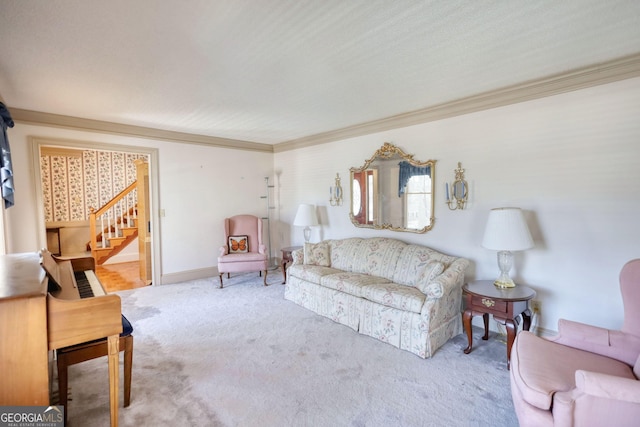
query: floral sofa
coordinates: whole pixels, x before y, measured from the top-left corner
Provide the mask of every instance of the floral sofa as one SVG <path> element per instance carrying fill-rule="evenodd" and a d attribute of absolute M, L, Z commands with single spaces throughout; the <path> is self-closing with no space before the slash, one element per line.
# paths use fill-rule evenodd
<path fill-rule="evenodd" d="M 285 298 L 328 318 L 401 349 L 409 351 L 423 358 L 431 357 L 436 350 L 452 337 L 462 333 L 461 316 L 461 289 L 468 260 L 443 254 L 424 246 L 409 244 L 390 238 L 348 238 L 339 240 L 328 240 L 315 244 L 306 243 L 303 248 L 293 252 L 293 264 L 287 269 L 288 277 L 285 290 Z"/>

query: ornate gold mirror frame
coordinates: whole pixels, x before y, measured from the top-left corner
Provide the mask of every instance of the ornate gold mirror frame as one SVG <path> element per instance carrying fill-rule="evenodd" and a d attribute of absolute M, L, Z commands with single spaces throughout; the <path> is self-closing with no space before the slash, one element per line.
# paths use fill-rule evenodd
<path fill-rule="evenodd" d="M 350 220 L 357 227 L 421 233 L 431 230 L 434 224 L 434 194 L 435 160 L 418 161 L 395 145 L 385 142 L 362 167 L 350 169 L 351 204 L 350 211 Z"/>

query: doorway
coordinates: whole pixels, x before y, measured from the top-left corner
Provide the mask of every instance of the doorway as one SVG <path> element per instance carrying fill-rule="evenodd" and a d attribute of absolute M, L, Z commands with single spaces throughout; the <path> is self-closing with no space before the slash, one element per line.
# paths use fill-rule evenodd
<path fill-rule="evenodd" d="M 57 250 L 72 257 L 76 253 L 87 254 L 82 241 L 89 233 L 84 228 L 83 219 L 88 219 L 89 207 L 98 208 L 105 203 L 105 197 L 108 197 L 110 181 L 127 180 L 123 176 L 127 173 L 120 167 L 103 166 L 101 173 L 97 173 L 90 159 L 93 152 L 98 152 L 104 157 L 113 156 L 117 161 L 119 157 L 147 159 L 148 167 L 148 228 L 150 235 L 146 240 L 149 254 L 148 261 L 150 271 L 151 283 L 159 283 L 161 269 L 159 244 L 160 236 L 158 212 L 158 150 L 151 148 L 59 139 L 52 139 L 36 137 L 30 137 L 32 151 L 35 189 L 41 246 L 45 247 L 51 239 L 50 231 L 57 228 L 58 235 Z M 51 178 L 45 175 L 51 170 L 50 165 L 42 165 L 47 162 L 47 156 L 40 158 L 44 154 L 57 151 L 71 156 L 85 152 L 90 153 L 88 161 L 71 161 L 72 166 L 62 165 L 61 168 L 75 169 L 73 173 L 83 176 L 72 183 L 56 181 L 57 185 L 69 185 L 70 191 L 63 201 L 55 208 L 60 212 L 52 213 L 53 203 L 48 198 L 51 191 L 47 186 Z M 126 286 L 137 287 L 141 284 L 132 279 L 130 272 L 133 261 L 137 255 L 132 253 L 129 260 L 124 253 L 121 257 L 127 265 L 107 264 L 96 267 L 96 274 L 103 273 L 106 282 L 102 282 L 105 289 L 122 290 Z M 87 188 L 78 189 L 84 184 L 84 172 L 98 174 L 92 184 L 86 184 Z M 96 178 L 106 188 L 103 192 L 96 189 Z M 60 239 L 60 231 L 70 236 L 66 243 L 64 238 Z M 76 228 L 63 229 L 65 224 L 73 224 Z M 52 219 L 57 220 L 63 219 L 71 222 L 48 222 Z M 115 178 L 105 176 L 110 173 L 112 168 Z M 80 240 L 74 237 L 74 233 L 81 235 Z M 66 170 L 58 171 L 62 174 L 71 173 Z M 92 183 L 88 175 L 86 183 Z M 111 192 L 119 190 L 115 185 Z M 60 242 L 68 247 L 60 247 Z M 47 229 L 47 224 L 54 225 Z M 136 261 L 134 266 L 141 264 Z"/>

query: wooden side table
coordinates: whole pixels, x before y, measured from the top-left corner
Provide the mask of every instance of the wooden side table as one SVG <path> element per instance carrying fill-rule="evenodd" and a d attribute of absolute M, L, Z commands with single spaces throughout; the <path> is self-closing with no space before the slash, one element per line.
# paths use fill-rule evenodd
<path fill-rule="evenodd" d="M 472 351 L 472 318 L 476 315 L 483 315 L 485 333 L 482 339 L 488 340 L 488 328 L 489 314 L 493 315 L 494 319 L 505 326 L 507 331 L 507 368 L 510 369 L 510 352 L 515 339 L 519 316 L 523 316 L 523 330 L 529 330 L 531 323 L 531 313 L 528 302 L 536 296 L 536 292 L 527 286 L 519 285 L 514 288 L 497 288 L 492 280 L 480 280 L 465 284 L 462 289 L 465 296 L 466 308 L 463 314 L 463 323 L 468 339 L 468 346 L 464 351 L 465 355 Z"/>
<path fill-rule="evenodd" d="M 281 249 L 282 253 L 282 264 L 283 280 L 282 284 L 286 284 L 286 267 L 288 263 L 293 261 L 292 254 L 293 251 L 297 250 L 302 248 L 302 246 L 291 246 L 293 247 L 289 247 L 283 248 Z"/>

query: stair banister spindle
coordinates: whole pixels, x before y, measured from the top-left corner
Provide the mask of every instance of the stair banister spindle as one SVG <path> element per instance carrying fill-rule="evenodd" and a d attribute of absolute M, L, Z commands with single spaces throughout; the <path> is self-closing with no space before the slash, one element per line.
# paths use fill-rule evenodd
<path fill-rule="evenodd" d="M 86 244 L 91 251 L 97 265 L 101 265 L 106 261 L 120 252 L 125 247 L 137 238 L 138 233 L 138 229 L 132 225 L 132 216 L 136 214 L 137 186 L 136 180 L 97 210 L 91 207 L 89 218 L 91 233 L 91 240 Z M 133 217 L 133 222 L 135 222 L 135 217 Z M 114 223 L 111 223 L 112 218 Z"/>
<path fill-rule="evenodd" d="M 100 216 L 101 222 L 101 244 L 102 248 L 105 248 L 106 246 L 106 242 L 104 236 L 104 214 Z"/>
<path fill-rule="evenodd" d="M 129 196 L 127 196 L 127 198 L 125 200 L 127 204 L 127 227 L 131 227 L 131 214 L 129 211 Z"/>
<path fill-rule="evenodd" d="M 106 214 L 107 214 L 107 220 L 108 234 L 108 238 L 110 239 L 112 238 L 111 223 L 111 213 L 109 209 Z"/>
<path fill-rule="evenodd" d="M 117 204 L 113 206 L 114 218 L 114 231 L 115 235 L 114 237 L 118 238 L 118 218 L 119 220 L 118 212 L 118 208 L 117 210 L 118 204 Z"/>

